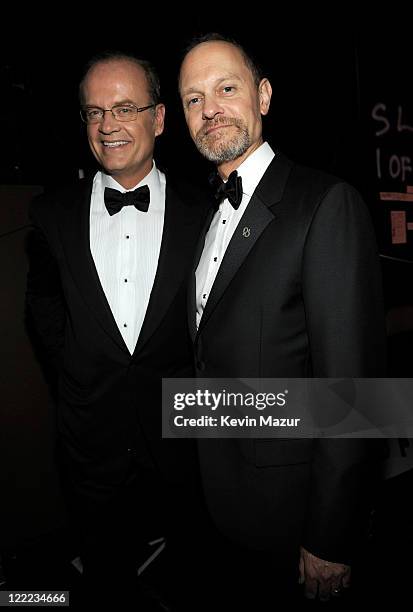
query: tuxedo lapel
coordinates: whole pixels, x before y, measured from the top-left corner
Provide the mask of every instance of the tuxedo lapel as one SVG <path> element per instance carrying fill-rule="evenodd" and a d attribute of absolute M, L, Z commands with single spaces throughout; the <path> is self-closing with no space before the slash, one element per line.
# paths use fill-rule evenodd
<path fill-rule="evenodd" d="M 253 194 L 247 207 L 231 239 L 207 301 L 201 320 L 199 331 L 201 330 L 216 307 L 233 278 L 268 224 L 275 220 L 275 215 L 271 207 L 279 203 L 283 194 L 288 175 L 291 169 L 291 162 L 281 155 L 276 155 L 266 171 Z M 195 321 L 195 308 L 192 317 Z"/>
<path fill-rule="evenodd" d="M 151 294 L 142 328 L 134 353 L 135 356 L 146 343 L 160 324 L 180 286 L 184 281 L 184 272 L 188 267 L 187 261 L 190 254 L 185 247 L 186 242 L 191 243 L 192 236 L 190 235 L 192 220 L 189 215 L 189 207 L 185 206 L 167 179 L 166 188 L 165 214 L 161 246 L 157 269 Z"/>
<path fill-rule="evenodd" d="M 268 209 L 266 205 L 261 202 L 258 196 L 253 196 L 234 233 L 229 244 L 209 296 L 202 316 L 199 330 L 201 330 L 218 303 L 226 289 L 245 259 L 268 224 L 274 220 L 274 216 Z"/>
<path fill-rule="evenodd" d="M 67 201 L 62 202 L 60 231 L 62 243 L 66 254 L 66 260 L 74 281 L 78 287 L 79 291 L 91 312 L 96 318 L 104 330 L 123 351 L 129 352 L 118 328 L 102 287 L 90 249 L 90 207 L 92 188 L 92 179 L 80 182 L 78 191 L 75 195 L 67 196 Z"/>

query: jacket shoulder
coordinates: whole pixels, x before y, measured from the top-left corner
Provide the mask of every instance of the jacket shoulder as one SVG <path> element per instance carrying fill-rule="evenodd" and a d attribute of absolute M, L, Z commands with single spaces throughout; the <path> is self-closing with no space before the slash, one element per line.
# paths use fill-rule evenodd
<path fill-rule="evenodd" d="M 310 196 L 317 196 L 322 197 L 335 186 L 342 185 L 347 188 L 354 189 L 344 180 L 332 174 L 323 171 L 298 164 L 293 164 L 289 180 L 291 187 L 295 185 L 298 189 L 302 190 Z"/>
<path fill-rule="evenodd" d="M 286 185 L 284 195 L 288 197 L 288 201 L 300 204 L 303 210 L 307 210 L 311 214 L 318 210 L 321 204 L 325 201 L 330 206 L 340 207 L 342 205 L 356 204 L 357 207 L 364 206 L 362 197 L 356 188 L 345 180 L 332 174 L 305 166 L 298 164 L 293 164 Z"/>
<path fill-rule="evenodd" d="M 85 178 L 69 184 L 64 187 L 61 186 L 34 197 L 30 204 L 29 211 L 30 217 L 42 216 L 56 213 L 61 207 L 71 207 L 80 201 L 84 199 L 91 190 L 93 178 Z"/>

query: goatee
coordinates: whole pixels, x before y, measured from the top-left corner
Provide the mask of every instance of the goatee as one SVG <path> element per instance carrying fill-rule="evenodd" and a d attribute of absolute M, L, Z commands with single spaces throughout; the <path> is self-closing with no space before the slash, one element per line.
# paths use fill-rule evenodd
<path fill-rule="evenodd" d="M 244 154 L 251 144 L 249 134 L 245 123 L 240 119 L 222 117 L 206 123 L 197 134 L 195 139 L 195 143 L 198 149 L 203 156 L 210 161 L 217 164 L 234 160 Z M 219 129 L 208 134 L 206 133 L 210 128 L 218 125 L 229 126 L 233 126 L 236 128 L 235 133 L 232 137 L 228 137 Z"/>

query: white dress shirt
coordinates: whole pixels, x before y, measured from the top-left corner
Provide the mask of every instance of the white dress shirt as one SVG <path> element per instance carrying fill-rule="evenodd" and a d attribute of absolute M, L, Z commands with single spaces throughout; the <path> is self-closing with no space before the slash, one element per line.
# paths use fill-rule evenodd
<path fill-rule="evenodd" d="M 219 269 L 232 236 L 242 217 L 259 182 L 275 155 L 269 144 L 265 142 L 248 157 L 243 162 L 237 169 L 238 174 L 242 179 L 243 196 L 239 209 L 234 209 L 227 199 L 223 200 L 213 218 L 205 240 L 203 251 L 196 272 L 196 303 L 197 307 L 196 318 L 196 324 L 198 328 L 207 301 Z"/>
<path fill-rule="evenodd" d="M 148 175 L 132 189 L 148 184 L 150 192 L 150 204 L 147 212 L 138 211 L 134 206 L 125 206 L 117 213 L 110 217 L 104 203 L 104 187 L 114 188 L 121 192 L 130 191 L 125 189 L 112 177 L 99 171 L 94 177 L 90 211 L 90 246 L 92 255 L 101 284 L 117 325 L 131 354 L 135 348 L 145 316 L 157 269 L 163 230 L 165 206 L 165 193 L 166 181 L 165 176 L 154 165 Z"/>

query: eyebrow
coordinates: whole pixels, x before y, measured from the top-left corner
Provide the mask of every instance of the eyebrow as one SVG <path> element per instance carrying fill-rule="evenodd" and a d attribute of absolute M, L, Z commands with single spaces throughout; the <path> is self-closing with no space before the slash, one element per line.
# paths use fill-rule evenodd
<path fill-rule="evenodd" d="M 230 79 L 234 79 L 238 81 L 242 81 L 242 80 L 239 76 L 235 74 L 230 73 L 224 77 L 220 77 L 215 83 L 215 86 L 217 86 L 221 84 L 221 83 Z M 184 91 L 182 93 L 183 96 L 193 93 L 198 93 L 201 89 L 193 86 L 188 88 Z"/>

